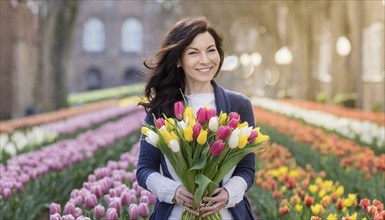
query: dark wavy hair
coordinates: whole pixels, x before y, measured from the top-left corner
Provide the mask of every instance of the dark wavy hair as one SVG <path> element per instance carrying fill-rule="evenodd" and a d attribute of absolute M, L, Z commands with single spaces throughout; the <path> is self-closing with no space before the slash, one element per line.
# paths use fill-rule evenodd
<path fill-rule="evenodd" d="M 185 90 L 185 74 L 182 68 L 177 66 L 177 62 L 181 57 L 186 47 L 191 44 L 195 37 L 199 34 L 209 32 L 213 37 L 220 56 L 220 62 L 218 70 L 214 77 L 218 75 L 220 69 L 223 63 L 224 55 L 222 44 L 223 40 L 219 33 L 213 28 L 205 17 L 196 17 L 192 18 L 185 18 L 175 23 L 169 32 L 165 36 L 158 52 L 154 58 L 145 60 L 144 64 L 149 70 L 147 74 L 148 83 L 145 88 L 145 96 L 148 100 L 148 102 L 144 101 L 139 102 L 138 105 L 142 105 L 147 112 L 153 113 L 156 117 L 160 117 L 164 114 L 168 117 L 174 117 L 173 106 L 175 102 L 183 100 L 182 92 Z"/>

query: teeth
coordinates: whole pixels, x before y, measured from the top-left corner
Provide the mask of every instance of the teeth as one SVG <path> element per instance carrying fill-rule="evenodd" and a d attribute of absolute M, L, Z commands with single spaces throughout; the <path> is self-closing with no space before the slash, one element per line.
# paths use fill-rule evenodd
<path fill-rule="evenodd" d="M 208 68 L 204 69 L 198 69 L 198 71 L 203 72 L 209 72 L 211 68 Z"/>

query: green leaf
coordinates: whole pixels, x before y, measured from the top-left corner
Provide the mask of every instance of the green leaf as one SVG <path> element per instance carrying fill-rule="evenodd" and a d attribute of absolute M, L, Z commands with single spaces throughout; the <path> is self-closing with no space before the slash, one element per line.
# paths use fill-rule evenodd
<path fill-rule="evenodd" d="M 209 178 L 202 174 L 199 174 L 195 176 L 195 183 L 198 184 L 198 188 L 196 190 L 194 194 L 194 207 L 195 209 L 199 207 L 200 205 L 200 203 L 203 197 L 204 192 L 206 188 L 211 181 Z"/>

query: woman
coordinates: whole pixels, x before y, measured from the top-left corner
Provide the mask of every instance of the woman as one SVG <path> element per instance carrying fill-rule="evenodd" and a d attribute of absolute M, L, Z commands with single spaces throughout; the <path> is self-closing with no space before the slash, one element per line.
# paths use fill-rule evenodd
<path fill-rule="evenodd" d="M 159 51 L 153 60 L 146 60 L 144 65 L 150 69 L 150 76 L 144 93 L 150 102 L 142 102 L 138 104 L 144 106 L 148 114 L 145 119 L 146 123 L 154 124 L 152 114 L 159 118 L 164 114 L 168 117 L 174 117 L 173 106 L 175 102 L 183 100 L 182 93 L 186 96 L 188 105 L 193 107 L 195 111 L 199 108 L 208 104 L 212 108 L 216 109 L 218 114 L 222 111 L 227 113 L 238 112 L 241 117 L 241 121 L 247 121 L 250 126 L 255 126 L 254 117 L 250 100 L 243 95 L 223 89 L 213 80 L 218 74 L 224 59 L 224 55 L 222 47 L 222 39 L 205 18 L 200 17 L 196 18 L 186 18 L 176 23 L 164 38 Z M 251 153 L 238 163 L 224 178 L 221 187 L 217 188 L 213 197 L 203 197 L 204 202 L 211 202 L 213 206 L 203 206 L 198 210 L 193 210 L 193 196 L 181 183 L 170 163 L 158 148 L 152 146 L 142 139 L 137 171 L 137 178 L 139 185 L 157 195 L 158 199 L 150 219 L 180 219 L 181 214 L 184 209 L 193 214 L 197 215 L 201 214 L 205 217 L 219 211 L 224 219 L 254 219 L 248 200 L 244 197 L 245 193 L 253 185 L 255 169 L 255 155 Z"/>

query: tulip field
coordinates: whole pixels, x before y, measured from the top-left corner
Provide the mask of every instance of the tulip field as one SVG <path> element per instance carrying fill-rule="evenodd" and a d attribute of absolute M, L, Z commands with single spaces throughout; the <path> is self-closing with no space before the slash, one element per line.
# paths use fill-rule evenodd
<path fill-rule="evenodd" d="M 145 114 L 143 109 L 137 107 L 134 98 L 120 99 L 112 99 L 14 120 L 0 122 L 0 220 L 55 219 L 69 220 L 96 219 L 110 220 L 119 219 L 147 219 L 157 199 L 155 195 L 139 186 L 136 180 L 136 166 L 138 158 L 140 129 Z M 264 151 L 256 151 L 256 162 L 255 184 L 247 194 L 256 217 L 260 219 L 302 219 L 347 220 L 359 219 L 376 220 L 385 219 L 385 114 L 329 106 L 317 103 L 295 100 L 274 100 L 262 98 L 252 98 L 256 123 L 263 133 L 271 137 Z"/>

